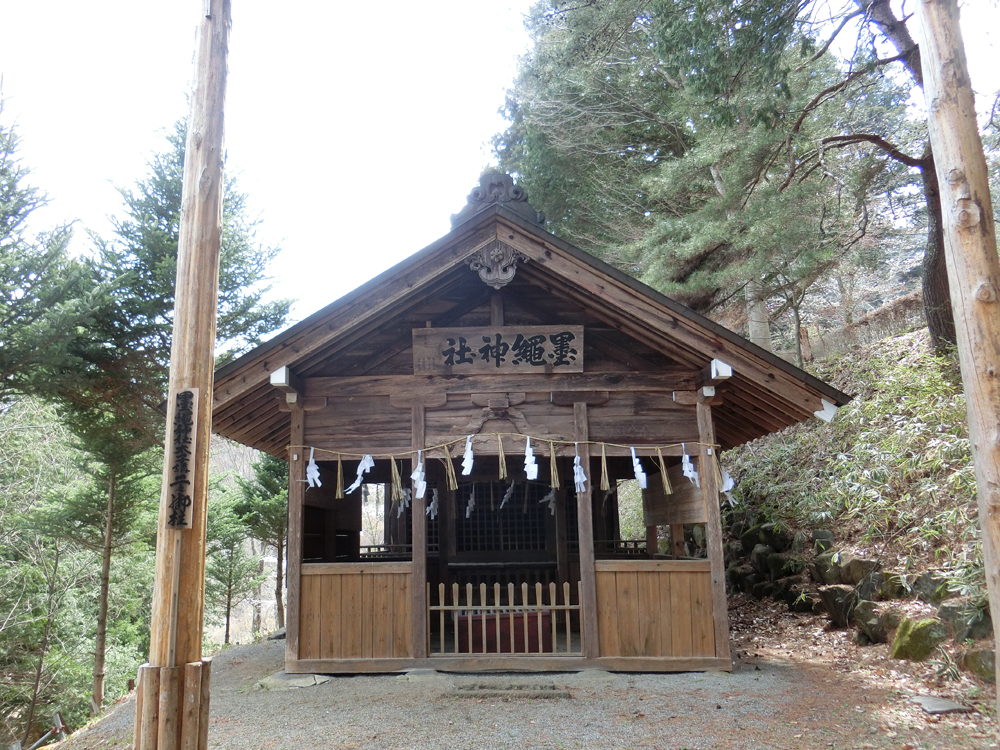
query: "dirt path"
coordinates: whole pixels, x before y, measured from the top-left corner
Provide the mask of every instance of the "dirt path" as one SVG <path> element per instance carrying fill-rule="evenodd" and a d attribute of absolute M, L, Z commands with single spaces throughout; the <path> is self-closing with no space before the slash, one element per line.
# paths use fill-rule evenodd
<path fill-rule="evenodd" d="M 829 631 L 819 618 L 778 613 L 757 602 L 737 600 L 733 609 L 736 668 L 733 673 L 634 675 L 589 671 L 578 674 L 518 675 L 452 675 L 420 671 L 402 675 L 338 677 L 311 687 L 291 688 L 281 679 L 267 680 L 282 667 L 284 642 L 268 642 L 230 648 L 215 657 L 210 742 L 212 748 L 239 750 L 274 748 L 422 748 L 507 750 L 573 748 L 658 748 L 662 750 L 906 749 L 977 750 L 997 747 L 992 690 L 968 680 L 934 682 L 934 666 L 888 661 L 884 647 L 855 647 L 847 631 Z M 103 720 L 58 746 L 63 750 L 129 745 L 134 704 L 127 698 Z M 915 693 L 952 697 L 975 709 L 973 713 L 930 717 L 910 699 Z"/>

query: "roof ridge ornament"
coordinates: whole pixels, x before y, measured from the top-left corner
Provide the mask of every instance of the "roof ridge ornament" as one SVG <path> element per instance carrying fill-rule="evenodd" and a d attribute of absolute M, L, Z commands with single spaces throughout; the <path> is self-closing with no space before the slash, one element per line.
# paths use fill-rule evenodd
<path fill-rule="evenodd" d="M 488 173 L 481 176 L 479 185 L 470 192 L 467 205 L 451 217 L 452 229 L 478 213 L 495 204 L 504 207 L 537 226 L 544 226 L 545 220 L 544 213 L 533 209 L 527 201 L 527 197 L 523 188 L 514 184 L 513 178 L 510 174 L 496 173 Z"/>
<path fill-rule="evenodd" d="M 473 254 L 468 260 L 470 269 L 477 272 L 483 282 L 497 290 L 512 281 L 516 272 L 516 265 L 519 260 L 527 262 L 530 258 L 518 250 L 498 240 L 494 240 Z"/>

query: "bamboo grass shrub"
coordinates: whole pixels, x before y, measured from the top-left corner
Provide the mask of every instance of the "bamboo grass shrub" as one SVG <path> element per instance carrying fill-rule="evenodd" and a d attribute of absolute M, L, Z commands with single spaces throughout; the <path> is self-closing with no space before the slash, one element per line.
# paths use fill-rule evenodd
<path fill-rule="evenodd" d="M 856 398 L 840 410 L 832 425 L 813 420 L 726 453 L 724 463 L 737 482 L 735 495 L 745 508 L 791 527 L 831 528 L 840 543 L 863 550 L 869 555 L 897 559 L 904 572 L 917 566 L 943 569 L 958 592 L 983 597 L 984 589 L 974 478 L 965 414 L 965 401 L 955 357 L 934 355 L 925 329 L 885 339 L 816 364 L 815 373 Z"/>

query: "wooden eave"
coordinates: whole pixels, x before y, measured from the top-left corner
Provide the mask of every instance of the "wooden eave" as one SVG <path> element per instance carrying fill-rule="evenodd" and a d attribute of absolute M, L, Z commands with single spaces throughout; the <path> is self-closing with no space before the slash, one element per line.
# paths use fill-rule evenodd
<path fill-rule="evenodd" d="M 387 360 L 406 351 L 408 330 L 404 317 L 433 301 L 443 291 L 473 281 L 482 285 L 482 297 L 472 288 L 465 303 L 470 309 L 493 292 L 468 269 L 469 256 L 498 239 L 523 253 L 529 260 L 519 265 L 516 280 L 519 288 L 529 284 L 601 322 L 605 331 L 616 331 L 671 360 L 675 369 L 685 369 L 695 377 L 716 357 L 733 366 L 734 374 L 719 391 L 723 402 L 714 409 L 721 446 L 731 447 L 802 421 L 822 409 L 822 399 L 841 407 L 850 397 L 807 373 L 498 205 L 481 211 L 437 241 L 216 372 L 214 394 L 214 430 L 222 435 L 281 457 L 289 440 L 289 415 L 269 379 L 271 371 L 286 365 L 302 378 L 323 375 L 323 364 L 374 333 L 384 332 L 389 343 L 380 356 Z M 593 343 L 605 351 L 622 351 L 610 338 L 597 336 Z M 439 306 L 445 318 L 463 312 L 461 302 Z M 537 306 L 542 311 L 554 308 L 548 300 Z M 638 356 L 638 370 L 649 370 Z"/>

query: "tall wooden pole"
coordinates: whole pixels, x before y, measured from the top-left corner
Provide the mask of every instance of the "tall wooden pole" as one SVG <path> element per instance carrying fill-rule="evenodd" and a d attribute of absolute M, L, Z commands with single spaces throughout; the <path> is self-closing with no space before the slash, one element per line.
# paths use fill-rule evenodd
<path fill-rule="evenodd" d="M 230 0 L 199 0 L 200 17 L 185 157 L 169 386 L 167 437 L 159 514 L 149 664 L 160 671 L 158 750 L 198 746 L 202 728 L 182 722 L 180 712 L 192 717 L 207 715 L 207 705 L 195 711 L 191 702 L 202 700 L 200 680 L 166 679 L 166 674 L 202 661 L 202 651 L 209 445 L 211 433 L 213 375 L 220 246 L 222 233 L 224 110 L 231 15 Z M 141 716 L 137 715 L 136 737 L 147 734 L 140 725 Z M 194 406 L 188 413 L 183 409 L 186 402 Z"/>
<path fill-rule="evenodd" d="M 940 186 L 949 281 L 956 328 L 958 351 L 966 399 L 972 456 L 975 469 L 985 571 L 995 636 L 1000 643 L 1000 438 L 1000 270 L 986 164 L 976 119 L 974 100 L 959 24 L 956 0 L 918 0 L 917 8 L 920 36 L 920 51 L 930 135 Z M 1000 661 L 996 675 L 1000 678 Z"/>

